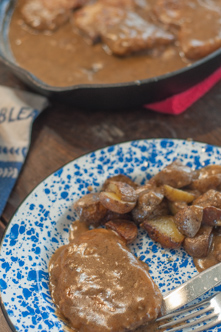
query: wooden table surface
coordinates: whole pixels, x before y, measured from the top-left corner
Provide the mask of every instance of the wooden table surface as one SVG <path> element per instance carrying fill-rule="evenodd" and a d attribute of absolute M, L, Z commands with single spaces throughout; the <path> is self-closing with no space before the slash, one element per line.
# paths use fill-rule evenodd
<path fill-rule="evenodd" d="M 173 116 L 165 115 L 153 112 L 141 107 L 133 110 L 123 109 L 120 111 L 83 110 L 77 109 L 74 106 L 66 105 L 62 102 L 55 102 L 51 101 L 50 105 L 34 122 L 31 140 L 31 144 L 26 161 L 6 206 L 2 216 L 0 218 L 0 238 L 3 236 L 4 230 L 19 205 L 28 194 L 47 176 L 68 162 L 88 152 L 113 144 L 130 140 L 153 138 L 176 138 L 185 139 L 189 138 L 198 141 L 221 146 L 221 81 L 214 88 L 182 114 L 178 116 Z M 17 79 L 4 65 L 0 63 L 0 85 L 28 90 L 26 86 Z M 11 331 L 0 309 L 0 332 L 11 332 Z"/>

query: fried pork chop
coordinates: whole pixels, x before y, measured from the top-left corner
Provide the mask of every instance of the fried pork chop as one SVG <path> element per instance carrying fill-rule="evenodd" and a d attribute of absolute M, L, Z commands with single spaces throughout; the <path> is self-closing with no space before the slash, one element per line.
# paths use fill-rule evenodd
<path fill-rule="evenodd" d="M 126 11 L 124 17 L 119 23 L 112 27 L 109 27 L 101 33 L 102 41 L 108 46 L 112 53 L 118 55 L 123 56 L 144 50 L 152 49 L 156 47 L 164 46 L 170 44 L 174 41 L 174 35 L 151 23 L 143 19 L 142 19 L 137 13 Z"/>
<path fill-rule="evenodd" d="M 186 57 L 194 60 L 202 58 L 213 52 L 221 47 L 221 1 L 218 5 L 218 1 L 215 8 L 212 6 L 210 7 L 203 5 L 200 3 L 195 12 L 190 15 L 189 20 L 186 20 L 181 27 L 180 31 L 178 35 L 180 46 L 183 52 Z M 215 11 L 217 7 L 219 7 L 219 11 Z"/>
<path fill-rule="evenodd" d="M 72 239 L 69 244 L 59 248 L 52 257 L 49 265 L 50 279 L 50 287 L 52 298 L 57 306 L 59 311 L 70 323 L 73 328 L 80 332 L 122 332 L 132 330 L 157 318 L 160 312 L 162 303 L 162 296 L 158 288 L 150 276 L 147 265 L 136 258 L 129 250 L 125 244 L 125 241 L 112 230 L 100 229 L 94 229 L 82 233 L 77 237 Z"/>
<path fill-rule="evenodd" d="M 113 54 L 120 55 L 127 55 L 142 50 L 164 45 L 168 45 L 174 41 L 174 35 L 166 31 L 152 23 L 146 20 L 145 20 L 134 11 L 131 11 L 128 7 L 132 8 L 132 2 L 121 2 L 121 6 L 107 5 L 111 0 L 102 0 L 84 7 L 75 13 L 74 20 L 74 24 L 77 29 L 93 43 L 101 39 L 109 48 Z"/>
<path fill-rule="evenodd" d="M 178 28 L 178 38 L 181 50 L 187 58 L 197 60 L 217 50 L 221 45 L 221 0 L 214 1 L 204 0 L 158 0 L 153 9 L 159 21 L 161 22 Z"/>

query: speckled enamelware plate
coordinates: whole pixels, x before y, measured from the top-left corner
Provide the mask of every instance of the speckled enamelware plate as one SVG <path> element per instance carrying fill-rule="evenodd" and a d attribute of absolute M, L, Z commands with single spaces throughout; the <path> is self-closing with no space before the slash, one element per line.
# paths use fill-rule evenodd
<path fill-rule="evenodd" d="M 200 143 L 180 140 L 160 139 L 154 139 L 129 142 L 108 147 L 88 154 L 69 163 L 46 179 L 27 197 L 10 222 L 1 245 L 0 260 L 0 281 L 1 293 L 5 312 L 8 320 L 17 332 L 49 331 L 58 332 L 64 331 L 63 323 L 55 316 L 55 307 L 51 300 L 49 290 L 48 265 L 50 257 L 58 247 L 68 242 L 68 233 L 70 225 L 76 218 L 73 208 L 73 203 L 80 197 L 88 192 L 88 187 L 92 186 L 94 191 L 98 191 L 100 187 L 106 178 L 121 173 L 126 174 L 138 183 L 142 183 L 177 158 L 190 167 L 197 168 L 212 164 L 221 164 L 221 148 Z M 197 273 L 192 260 L 183 249 L 177 250 L 167 250 L 151 240 L 144 231 L 140 229 L 138 238 L 131 246 L 131 250 L 144 261 L 148 263 L 151 275 L 160 288 L 163 294 L 184 282 Z M 221 331 L 221 328 L 215 328 L 210 331 Z"/>

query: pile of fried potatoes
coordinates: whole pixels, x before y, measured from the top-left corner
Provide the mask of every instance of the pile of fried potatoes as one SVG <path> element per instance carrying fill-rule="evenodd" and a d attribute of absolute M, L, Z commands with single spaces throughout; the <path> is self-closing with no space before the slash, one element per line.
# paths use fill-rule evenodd
<path fill-rule="evenodd" d="M 132 181 L 129 177 L 121 174 L 107 179 L 104 183 L 100 192 L 87 194 L 78 200 L 74 205 L 77 214 L 80 221 L 85 223 L 89 226 L 98 227 L 102 225 L 109 229 L 112 229 L 125 239 L 126 243 L 131 243 L 137 236 L 139 226 L 145 229 L 151 239 L 158 242 L 165 248 L 176 249 L 182 246 L 191 256 L 199 258 L 206 257 L 210 248 L 213 229 L 218 228 L 221 224 L 221 165 L 210 165 L 200 169 L 196 170 L 182 164 L 180 160 L 176 160 L 153 176 L 145 185 L 140 186 Z"/>

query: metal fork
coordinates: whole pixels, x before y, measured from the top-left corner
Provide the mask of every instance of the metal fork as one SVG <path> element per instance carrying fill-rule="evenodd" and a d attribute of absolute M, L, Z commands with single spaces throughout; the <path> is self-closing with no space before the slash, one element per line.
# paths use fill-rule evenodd
<path fill-rule="evenodd" d="M 170 314 L 164 316 L 157 319 L 157 322 L 160 323 L 158 328 L 164 331 L 173 332 L 183 330 L 188 331 L 189 327 L 196 332 L 204 331 L 217 325 L 221 322 L 221 291 L 212 297 L 194 305 L 188 307 L 184 309 L 176 311 Z M 164 320 L 168 320 L 172 319 L 172 320 L 162 325 L 161 324 Z"/>

